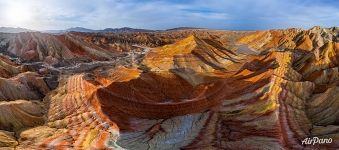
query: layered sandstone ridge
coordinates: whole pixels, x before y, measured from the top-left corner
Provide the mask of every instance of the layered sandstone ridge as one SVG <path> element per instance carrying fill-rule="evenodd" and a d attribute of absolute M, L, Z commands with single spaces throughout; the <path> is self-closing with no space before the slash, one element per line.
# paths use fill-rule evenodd
<path fill-rule="evenodd" d="M 135 150 L 152 149 L 335 149 L 339 146 L 338 79 L 338 28 L 320 28 L 316 27 L 309 30 L 294 29 L 261 31 L 243 34 L 226 32 L 220 33 L 185 35 L 190 32 L 173 34 L 175 42 L 165 43 L 169 45 L 155 44 L 145 52 L 145 58 L 140 54 L 140 63 L 108 68 L 102 67 L 89 72 L 63 76 L 58 88 L 44 96 L 44 102 L 28 101 L 29 97 L 20 98 L 13 95 L 7 96 L 22 100 L 0 103 L 0 109 L 12 113 L 5 117 L 0 117 L 0 125 L 7 123 L 5 130 L 12 131 L 17 134 L 0 132 L 0 139 L 6 146 L 21 149 L 127 149 Z M 68 33 L 82 45 L 88 40 L 86 46 L 107 51 L 114 50 L 107 47 L 113 39 L 125 39 L 126 44 L 136 39 L 152 41 L 164 33 L 152 33 L 153 37 L 147 37 L 151 34 L 128 34 L 118 38 L 117 35 L 100 35 L 96 38 L 78 33 Z M 301 141 L 314 136 L 321 138 L 332 138 L 333 142 L 329 144 L 303 145 Z M 12 80 L 19 81 L 18 76 L 32 72 L 10 74 L 6 79 L 6 85 L 17 85 L 18 83 L 7 83 Z M 44 123 L 41 124 L 41 111 L 32 111 L 42 104 L 46 107 L 37 110 L 46 110 Z M 238 52 L 240 46 L 250 47 L 255 53 Z M 240 39 L 231 39 L 227 34 L 239 34 Z M 34 86 L 44 92 L 42 83 Z M 19 122 L 21 126 L 15 128 L 9 128 Z M 38 126 L 22 130 L 22 126 Z M 25 123 L 24 117 L 31 121 Z M 16 118 L 11 123 L 9 118 Z M 35 98 L 42 99 L 37 94 Z M 96 41 L 90 44 L 91 40 Z"/>
<path fill-rule="evenodd" d="M 9 78 L 14 76 L 20 73 L 21 71 L 22 73 L 23 68 L 20 66 L 14 63 L 6 57 L 5 57 L 1 55 L 0 56 L 0 77 L 5 78 Z"/>
<path fill-rule="evenodd" d="M 258 31 L 247 36 L 245 36 L 239 39 L 239 43 L 247 44 L 251 47 L 258 50 L 267 50 L 271 48 L 290 49 L 308 51 L 312 51 L 323 46 L 329 42 L 336 42 L 338 41 L 337 37 L 338 33 L 338 27 L 326 28 L 315 27 L 309 30 L 295 29 L 295 28 L 283 30 L 278 30 Z"/>
<path fill-rule="evenodd" d="M 92 60 L 105 60 L 110 59 L 113 55 L 105 50 L 96 48 L 91 46 L 92 45 L 82 43 L 75 38 L 71 35 L 52 35 L 44 33 L 32 32 L 26 32 L 28 33 L 8 34 L 3 35 L 2 43 L 6 43 L 3 47 L 2 51 L 18 57 L 23 61 L 28 62 L 37 62 L 42 61 L 48 64 L 54 65 L 60 63 L 66 64 L 70 63 L 69 60 L 79 61 Z"/>
<path fill-rule="evenodd" d="M 45 116 L 45 104 L 41 103 L 42 99 L 50 90 L 47 85 L 43 78 L 40 74 L 33 72 L 27 71 L 28 68 L 13 61 L 8 57 L 1 55 L 0 58 L 0 149 L 14 149 L 18 147 L 19 143 L 18 139 L 18 135 L 20 132 L 29 128 L 44 124 L 46 120 L 44 114 Z"/>
<path fill-rule="evenodd" d="M 147 67 L 151 68 L 152 71 L 163 71 L 181 69 L 186 69 L 191 70 L 197 72 L 211 72 L 214 70 L 227 70 L 227 65 L 238 62 L 239 61 L 237 56 L 234 52 L 227 49 L 222 46 L 222 44 L 216 41 L 208 39 L 200 39 L 195 36 L 190 36 L 186 38 L 175 43 L 171 45 L 166 45 L 162 47 L 153 50 L 147 54 L 143 62 Z"/>
<path fill-rule="evenodd" d="M 183 39 L 189 35 L 194 34 L 200 37 L 218 39 L 224 41 L 223 33 L 228 31 L 188 30 L 190 31 L 174 31 L 149 33 L 145 32 L 127 33 L 84 33 L 70 32 L 60 35 L 55 35 L 37 32 L 26 32 L 14 34 L 12 33 L 0 33 L 0 50 L 1 52 L 9 55 L 18 57 L 22 62 L 42 62 L 49 65 L 64 66 L 74 65 L 76 63 L 82 62 L 112 60 L 116 59 L 116 57 L 125 56 L 132 51 L 141 51 L 143 47 L 153 47 L 164 46 L 162 45 L 173 43 L 177 40 Z"/>
<path fill-rule="evenodd" d="M 44 116 L 43 105 L 38 101 L 16 100 L 15 101 L 7 102 L 0 102 L 0 108 L 1 114 L 7 114 L 5 115 L 1 115 L 0 120 L 0 129 L 10 131 L 17 131 L 23 128 L 29 127 L 33 127 L 44 123 L 45 120 L 43 116 L 43 114 Z"/>
<path fill-rule="evenodd" d="M 25 71 L 24 67 L 13 62 L 4 57 L 0 57 L 0 66 L 2 70 L 2 72 L 0 72 L 0 101 L 7 101 L 11 100 L 22 99 L 35 100 L 42 99 L 44 95 L 46 95 L 49 90 L 48 86 L 47 85 L 41 76 L 37 73 L 33 72 Z"/>

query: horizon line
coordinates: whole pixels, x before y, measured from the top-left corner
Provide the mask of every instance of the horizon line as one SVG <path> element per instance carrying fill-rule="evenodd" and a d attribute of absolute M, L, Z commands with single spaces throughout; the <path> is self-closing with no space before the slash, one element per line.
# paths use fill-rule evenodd
<path fill-rule="evenodd" d="M 79 28 L 96 31 L 101 31 L 107 29 L 121 29 L 126 28 L 135 29 L 146 30 L 161 31 L 165 31 L 174 29 L 178 29 L 183 28 L 183 30 L 188 29 L 186 30 L 192 29 L 196 29 L 215 30 L 234 31 L 254 31 L 271 30 L 290 29 L 301 29 L 306 30 L 311 29 L 316 27 L 325 28 L 332 28 L 339 27 L 339 26 L 328 26 L 314 25 L 316 26 L 308 27 L 296 27 L 278 28 L 274 28 L 256 29 L 228 29 L 224 28 L 224 29 L 217 28 L 199 27 L 195 27 L 181 26 L 169 28 L 157 29 L 147 28 L 131 27 L 127 26 L 121 27 L 107 27 L 99 29 L 90 28 L 78 26 L 63 28 L 65 29 L 34 29 L 17 26 L 18 27 L 8 26 L 0 26 L 0 28 L 10 28 L 19 29 L 30 30 L 34 32 L 53 31 L 65 31 L 70 29 Z"/>

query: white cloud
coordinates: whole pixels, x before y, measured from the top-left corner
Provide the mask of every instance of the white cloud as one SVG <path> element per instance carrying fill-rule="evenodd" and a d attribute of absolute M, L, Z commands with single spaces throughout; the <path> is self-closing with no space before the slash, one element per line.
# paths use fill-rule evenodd
<path fill-rule="evenodd" d="M 131 27 L 161 29 L 182 26 L 189 26 L 230 29 L 259 29 L 276 28 L 299 27 L 308 28 L 315 25 L 330 26 L 339 26 L 339 9 L 328 0 L 326 3 L 318 0 L 305 1 L 297 0 L 230 0 L 212 0 L 208 1 L 202 0 L 178 1 L 163 0 L 159 1 L 151 0 L 145 0 L 141 1 L 133 0 L 29 0 L 0 0 L 0 26 L 17 26 L 35 29 L 62 29 L 70 27 L 81 26 L 91 28 L 122 27 L 127 26 Z M 18 18 L 11 20 L 9 18 L 14 16 L 22 16 L 25 18 Z M 13 16 L 13 10 L 18 13 Z M 8 8 L 12 9 L 9 12 Z"/>

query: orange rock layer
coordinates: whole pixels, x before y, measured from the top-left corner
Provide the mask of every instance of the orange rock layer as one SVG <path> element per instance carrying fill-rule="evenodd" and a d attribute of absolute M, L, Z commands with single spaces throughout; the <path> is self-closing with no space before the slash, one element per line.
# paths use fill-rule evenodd
<path fill-rule="evenodd" d="M 108 70 L 96 70 L 95 74 L 87 73 L 73 75 L 64 80 L 57 89 L 49 94 L 44 100 L 48 107 L 47 120 L 45 126 L 36 128 L 53 134 L 43 136 L 31 137 L 35 142 L 27 147 L 33 149 L 130 149 L 134 150 L 147 149 L 335 149 L 339 146 L 338 85 L 338 49 L 337 38 L 338 32 L 336 28 L 325 29 L 315 28 L 309 30 L 294 29 L 262 31 L 243 36 L 236 44 L 249 46 L 261 54 L 239 54 L 230 49 L 225 48 L 221 42 L 213 39 L 190 36 L 173 44 L 151 49 L 142 62 L 141 66 L 133 67 L 119 67 Z M 321 138 L 332 138 L 333 142 L 329 144 L 306 145 L 301 143 L 304 139 L 314 136 Z M 26 134 L 36 131 L 34 128 L 22 133 L 22 137 L 30 137 Z M 23 143 L 28 141 L 22 138 Z"/>

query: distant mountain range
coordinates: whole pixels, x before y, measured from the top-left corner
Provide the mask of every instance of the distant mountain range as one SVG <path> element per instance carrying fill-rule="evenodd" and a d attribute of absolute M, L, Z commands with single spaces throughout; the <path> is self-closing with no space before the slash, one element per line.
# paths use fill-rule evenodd
<path fill-rule="evenodd" d="M 200 29 L 204 29 L 204 28 L 190 27 L 178 27 L 174 28 L 168 29 L 165 31 L 169 31 L 180 30 L 189 30 Z"/>
<path fill-rule="evenodd" d="M 154 32 L 159 31 L 161 30 L 156 30 L 140 29 L 132 28 L 128 27 L 118 28 L 108 28 L 101 30 L 96 30 L 80 27 L 72 27 L 74 28 L 70 28 L 65 30 L 50 30 L 44 31 L 42 32 L 52 33 L 56 33 L 73 32 L 115 32 L 119 33 L 122 32 Z"/>
<path fill-rule="evenodd" d="M 114 32 L 118 33 L 127 32 L 149 32 L 166 31 L 181 30 L 196 29 L 200 29 L 202 28 L 186 27 L 180 27 L 164 30 L 159 30 L 141 29 L 127 27 L 119 28 L 108 28 L 101 30 L 96 30 L 80 27 L 73 27 L 68 29 L 62 30 L 49 30 L 39 31 L 41 32 L 59 34 L 57 33 L 74 32 Z M 32 30 L 24 28 L 3 27 L 0 27 L 0 32 L 7 33 L 11 33 L 30 32 L 37 32 L 37 30 Z"/>
<path fill-rule="evenodd" d="M 33 30 L 22 28 L 7 27 L 0 27 L 0 32 L 7 33 L 13 33 L 28 32 L 32 32 Z"/>

